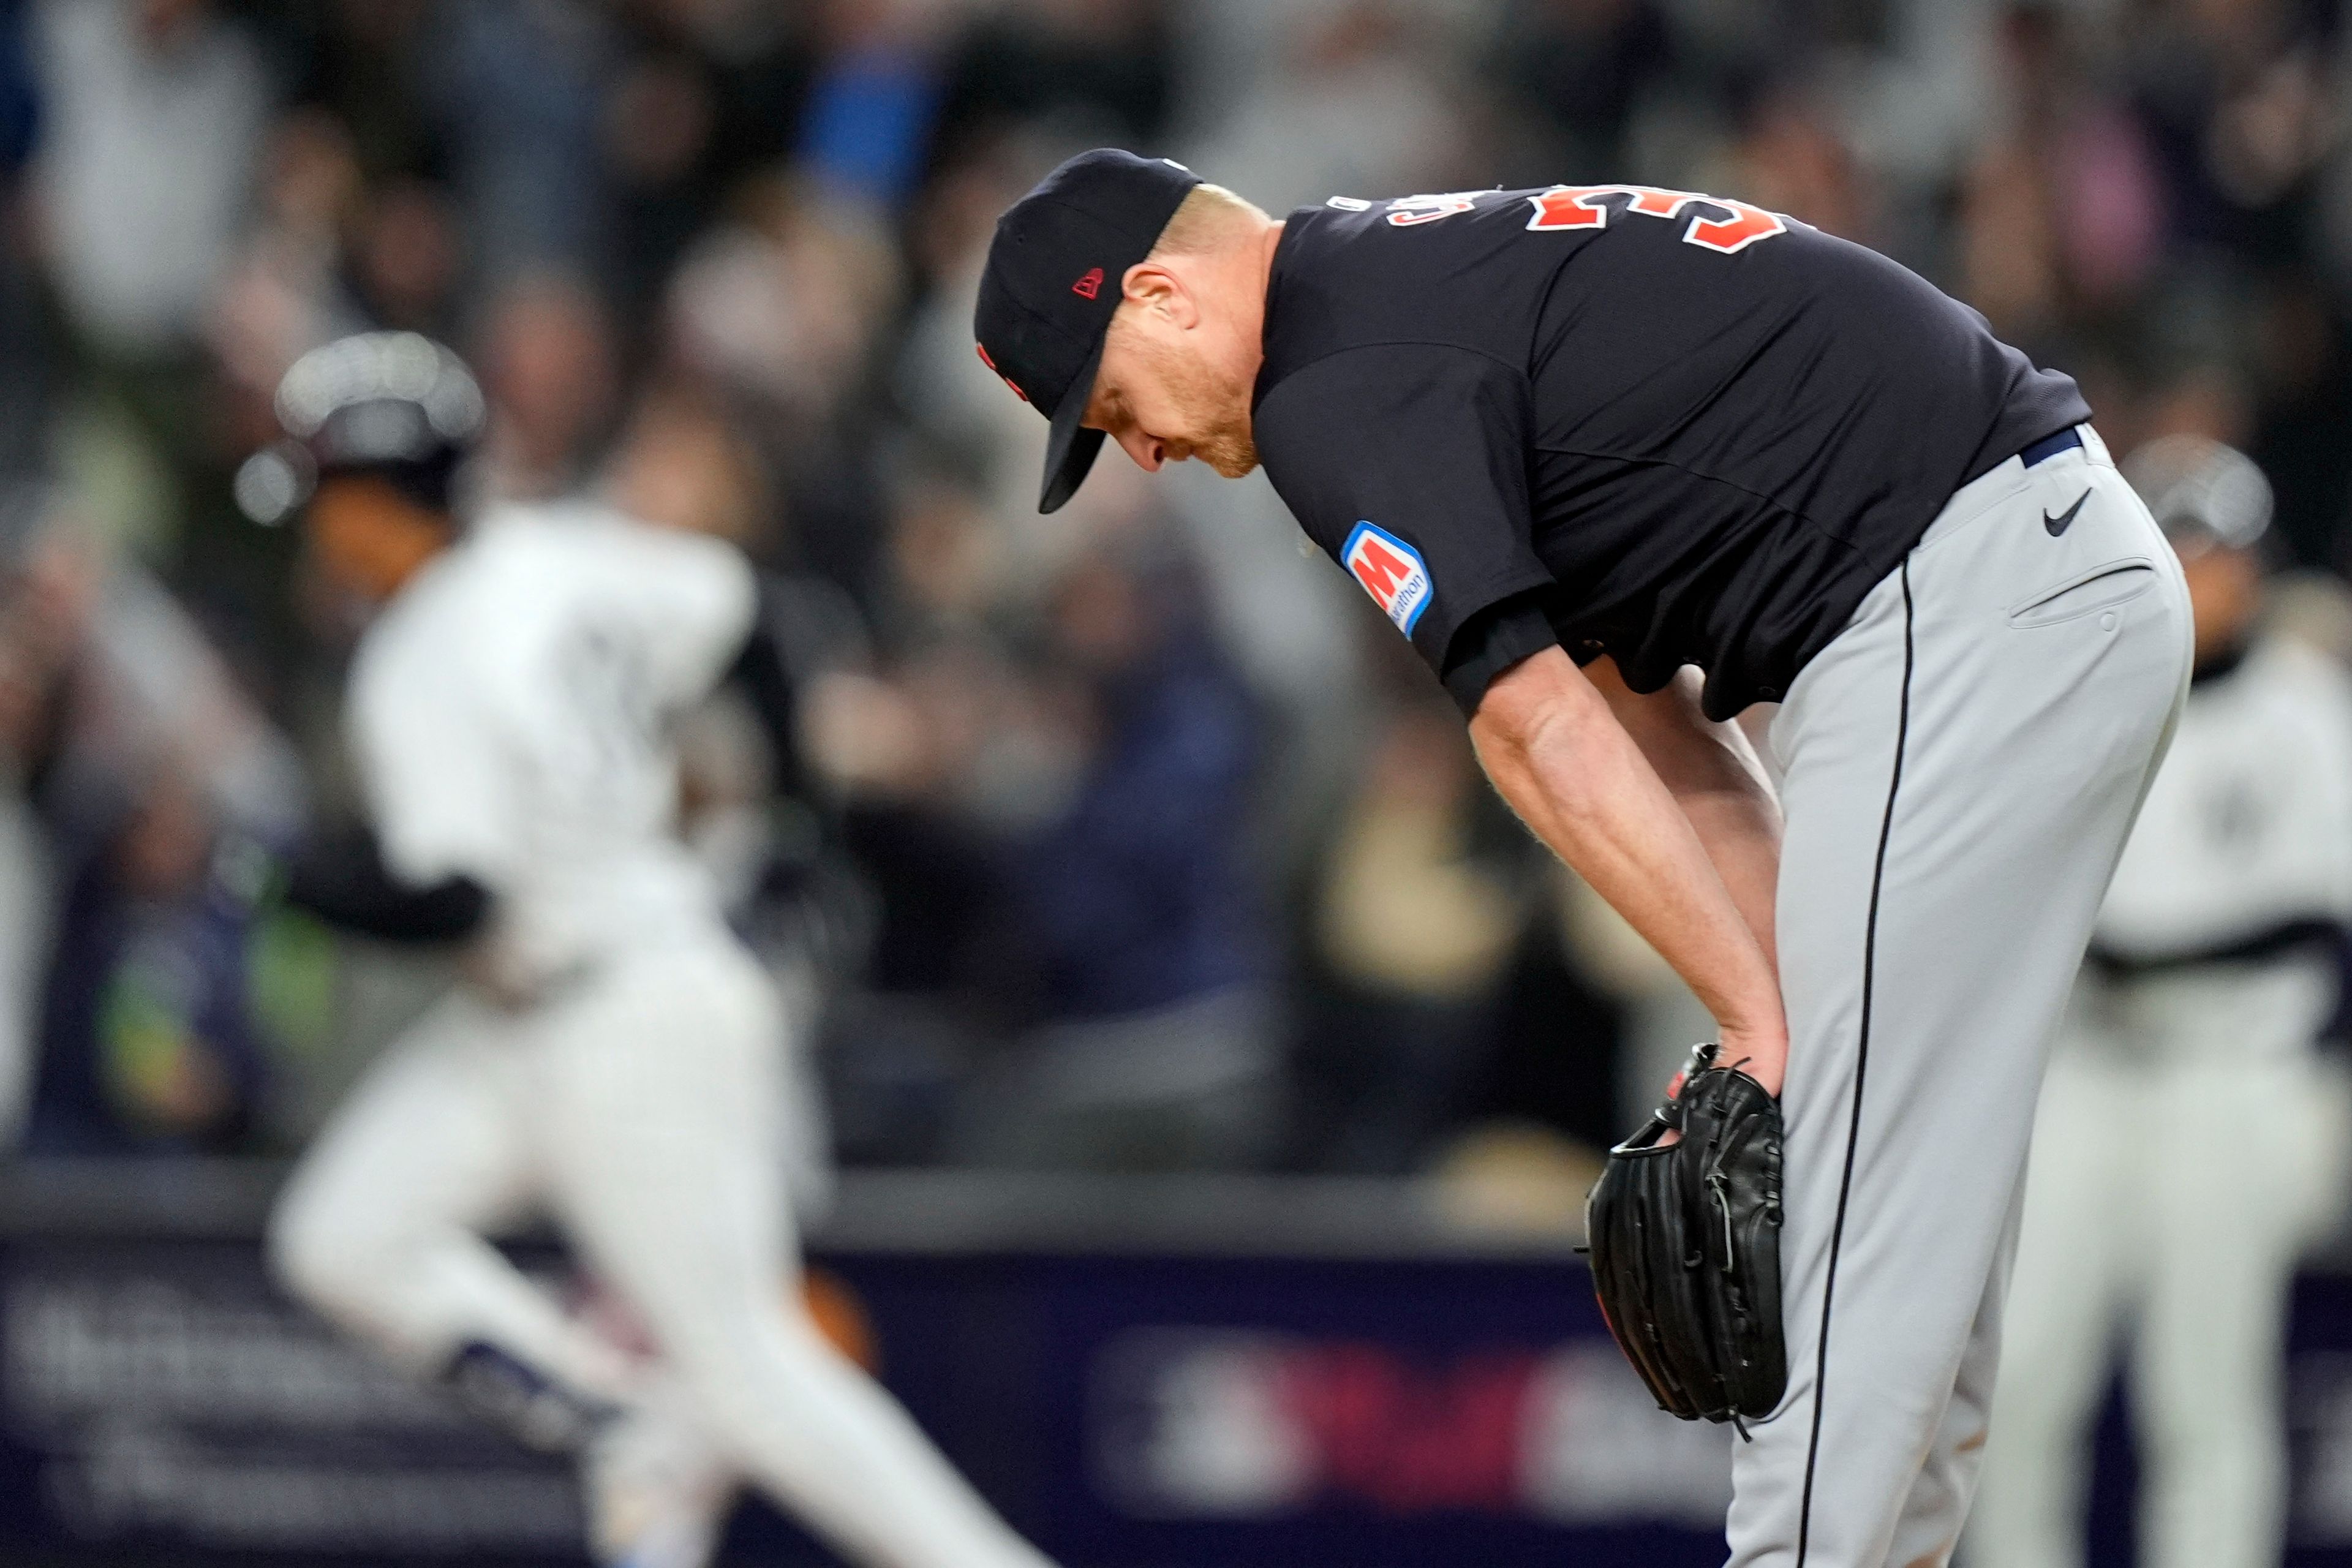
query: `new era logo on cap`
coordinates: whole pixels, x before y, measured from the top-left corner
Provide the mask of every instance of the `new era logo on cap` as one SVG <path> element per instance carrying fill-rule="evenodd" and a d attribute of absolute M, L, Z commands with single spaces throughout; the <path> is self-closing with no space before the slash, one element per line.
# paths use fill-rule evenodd
<path fill-rule="evenodd" d="M 1101 267 L 1094 267 L 1085 273 L 1072 285 L 1072 291 L 1089 300 L 1097 299 L 1105 277 Z"/>
<path fill-rule="evenodd" d="M 1398 628 L 1409 636 L 1433 596 L 1433 584 L 1422 557 L 1409 543 L 1368 521 L 1360 521 L 1348 537 L 1340 555 L 1345 569 L 1354 576 Z"/>

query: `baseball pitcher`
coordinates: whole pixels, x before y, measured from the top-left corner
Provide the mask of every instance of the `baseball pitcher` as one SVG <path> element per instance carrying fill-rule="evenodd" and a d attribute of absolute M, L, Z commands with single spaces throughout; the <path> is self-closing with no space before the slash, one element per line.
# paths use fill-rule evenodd
<path fill-rule="evenodd" d="M 1742 1422 L 1727 1537 L 1738 1568 L 1912 1568 L 1948 1561 L 1970 1500 L 1984 1436 L 2028 1136 L 2050 1039 L 2118 853 L 2168 734 L 2189 670 L 2189 612 L 2175 557 L 2108 458 L 2076 386 L 1995 340 L 1980 318 L 1883 257 L 1737 200 L 1623 184 L 1335 198 L 1279 221 L 1172 163 L 1101 150 L 1066 162 L 1001 218 L 978 298 L 980 353 L 1052 425 L 1041 506 L 1066 501 L 1108 438 L 1146 469 L 1192 457 L 1232 477 L 1262 466 L 1307 532 L 1364 587 L 1461 705 L 1486 770 L 1523 819 L 1677 969 L 1721 1031 L 1679 1096 L 1615 1158 L 1592 1203 L 1596 1274 L 1619 1339 L 1668 1409 Z M 1781 703 L 1768 739 L 1784 773 L 1777 795 L 1732 718 L 1764 700 Z"/>

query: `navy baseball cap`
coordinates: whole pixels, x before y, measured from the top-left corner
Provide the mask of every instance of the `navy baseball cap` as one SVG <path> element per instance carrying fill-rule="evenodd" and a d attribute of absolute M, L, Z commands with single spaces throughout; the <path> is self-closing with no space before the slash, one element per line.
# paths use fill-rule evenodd
<path fill-rule="evenodd" d="M 1051 423 L 1039 510 L 1055 512 L 1076 491 L 1100 450 L 1105 433 L 1079 426 L 1090 400 L 1108 324 L 1120 301 L 1124 273 L 1146 258 L 1184 197 L 1202 181 L 1178 163 L 1099 148 L 1076 155 L 1059 165 L 1000 218 L 982 274 L 973 323 L 981 358 Z"/>

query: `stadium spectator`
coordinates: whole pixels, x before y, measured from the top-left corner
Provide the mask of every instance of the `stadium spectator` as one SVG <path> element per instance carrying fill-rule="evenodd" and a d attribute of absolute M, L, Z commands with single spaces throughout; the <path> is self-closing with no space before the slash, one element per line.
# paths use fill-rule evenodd
<path fill-rule="evenodd" d="M 1071 564 L 1051 595 L 1045 698 L 1072 742 L 1076 767 L 1066 798 L 1011 835 L 1005 850 L 1006 1004 L 1034 1020 L 978 1085 L 964 1149 L 986 1163 L 1090 1168 L 1251 1166 L 1266 1157 L 1280 1116 L 1279 1050 L 1265 960 L 1265 923 L 1241 852 L 1258 750 L 1257 716 L 1245 690 L 1209 637 L 1196 583 L 1147 543 L 1093 550 Z"/>
<path fill-rule="evenodd" d="M 1482 1066 L 1496 1031 L 1507 967 L 1528 913 L 1517 834 L 1498 822 L 1453 715 L 1424 701 L 1393 714 L 1371 753 L 1360 791 L 1338 819 L 1312 898 L 1308 999 L 1297 1058 L 1292 1159 L 1307 1168 L 1399 1174 L 1417 1167 L 1440 1132 L 1466 1113 L 1465 1087 Z"/>

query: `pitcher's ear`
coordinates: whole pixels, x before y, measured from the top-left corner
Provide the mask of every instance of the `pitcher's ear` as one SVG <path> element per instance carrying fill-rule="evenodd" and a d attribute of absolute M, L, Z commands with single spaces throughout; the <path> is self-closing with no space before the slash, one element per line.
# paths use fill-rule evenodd
<path fill-rule="evenodd" d="M 1189 328 L 1198 321 L 1198 306 L 1184 280 L 1165 266 L 1148 260 L 1129 268 L 1121 281 L 1123 297 L 1149 312 L 1163 315 L 1179 328 Z"/>

